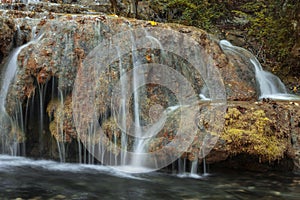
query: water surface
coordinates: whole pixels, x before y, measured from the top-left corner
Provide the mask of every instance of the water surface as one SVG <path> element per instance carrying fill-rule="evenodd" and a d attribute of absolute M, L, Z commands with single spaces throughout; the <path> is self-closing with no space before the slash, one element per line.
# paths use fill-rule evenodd
<path fill-rule="evenodd" d="M 52 161 L 40 160 L 33 160 L 21 157 L 13 157 L 4 155 L 0 155 L 0 199 L 14 199 L 18 198 L 27 199 L 130 199 L 187 199 L 185 200 L 197 199 L 300 199 L 300 175 L 294 174 L 272 173 L 256 173 L 232 171 L 212 172 L 206 176 L 194 176 L 170 174 L 155 172 L 147 174 L 129 174 L 123 173 L 109 167 L 93 165 L 65 164 Z"/>

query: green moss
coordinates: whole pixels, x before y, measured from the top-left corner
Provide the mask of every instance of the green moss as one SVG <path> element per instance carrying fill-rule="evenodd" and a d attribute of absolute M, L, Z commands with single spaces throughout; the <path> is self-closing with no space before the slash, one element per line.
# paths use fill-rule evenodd
<path fill-rule="evenodd" d="M 154 11 L 159 14 L 162 19 L 165 19 L 169 22 L 182 23 L 180 24 L 195 26 L 203 29 L 210 30 L 214 29 L 216 22 L 224 21 L 230 16 L 230 12 L 227 8 L 227 0 L 223 3 L 219 3 L 219 1 L 215 0 L 154 0 L 151 6 Z"/>
<path fill-rule="evenodd" d="M 297 21 L 298 14 L 297 14 L 300 7 L 300 3 L 296 3 L 291 1 L 287 1 L 284 3 L 281 1 L 277 1 L 268 0 L 264 1 L 250 1 L 241 6 L 238 10 L 233 11 L 236 15 L 247 19 L 248 23 L 246 27 L 247 32 L 249 37 L 255 37 L 259 43 L 261 47 L 257 47 L 258 56 L 262 56 L 258 54 L 264 54 L 267 58 L 269 60 L 273 62 L 280 62 L 281 67 L 277 67 L 276 69 L 279 69 L 283 71 L 289 72 L 288 68 L 283 69 L 281 68 L 288 64 L 287 60 L 291 59 L 294 56 L 290 53 L 292 48 L 295 43 L 296 36 L 297 34 L 293 24 L 296 19 Z M 275 70 L 276 65 L 273 69 Z"/>
<path fill-rule="evenodd" d="M 226 127 L 224 132 L 220 137 L 227 142 L 227 146 L 228 150 L 234 154 L 239 154 L 244 153 L 257 156 L 263 161 L 273 161 L 282 158 L 284 154 L 285 150 L 285 143 L 282 138 L 278 138 L 278 137 L 272 134 L 270 127 L 271 123 L 268 117 L 266 117 L 264 110 L 257 110 L 253 112 L 248 112 L 242 113 L 236 108 L 229 108 L 226 117 Z"/>

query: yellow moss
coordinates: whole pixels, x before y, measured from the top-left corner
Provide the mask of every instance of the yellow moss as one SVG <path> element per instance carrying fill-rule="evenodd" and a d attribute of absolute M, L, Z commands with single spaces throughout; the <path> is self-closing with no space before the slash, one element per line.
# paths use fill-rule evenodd
<path fill-rule="evenodd" d="M 109 119 L 105 121 L 102 125 L 102 128 L 106 134 L 107 134 L 110 139 L 112 139 L 114 137 L 118 137 L 116 138 L 120 137 L 120 134 L 121 132 L 114 118 L 109 118 Z"/>
<path fill-rule="evenodd" d="M 53 99 L 48 103 L 46 111 L 49 117 L 51 118 L 52 115 L 57 108 L 60 104 L 60 101 L 57 99 Z"/>
<path fill-rule="evenodd" d="M 227 113 L 226 114 L 225 119 L 238 119 L 241 114 L 241 112 L 236 108 L 229 108 Z"/>
<path fill-rule="evenodd" d="M 261 160 L 266 161 L 273 161 L 282 157 L 284 153 L 285 149 L 284 140 L 273 135 L 270 128 L 271 122 L 263 110 L 257 110 L 254 112 L 245 112 L 243 115 L 237 108 L 229 108 L 226 119 L 226 126 L 224 132 L 220 137 L 227 142 L 227 146 L 228 150 L 234 154 L 245 153 L 251 155 L 257 155 Z"/>
<path fill-rule="evenodd" d="M 50 101 L 47 106 L 47 112 L 49 117 L 51 121 L 49 125 L 49 129 L 51 133 L 56 139 L 57 140 L 61 142 L 71 142 L 72 138 L 75 138 L 77 134 L 74 127 L 73 123 L 72 112 L 72 105 L 71 100 L 73 99 L 70 96 L 66 97 L 66 98 L 64 102 L 59 101 L 61 100 L 55 99 Z"/>
<path fill-rule="evenodd" d="M 53 122 L 50 122 L 49 126 L 49 130 L 50 130 L 52 136 L 57 140 L 61 142 L 62 140 L 63 139 L 59 137 L 57 131 L 57 125 L 55 121 L 51 121 Z"/>

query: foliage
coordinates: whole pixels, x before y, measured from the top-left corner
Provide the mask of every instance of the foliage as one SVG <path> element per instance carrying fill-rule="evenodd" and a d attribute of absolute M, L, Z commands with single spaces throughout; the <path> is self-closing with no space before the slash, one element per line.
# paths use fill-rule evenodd
<path fill-rule="evenodd" d="M 300 73 L 300 67 L 299 58 L 291 53 L 292 48 L 297 42 L 297 36 L 299 39 L 299 31 L 300 17 L 299 13 L 300 7 L 300 2 L 295 0 L 238 0 L 151 0 L 151 7 L 158 15 L 155 20 L 159 21 L 180 23 L 185 25 L 189 25 L 204 29 L 209 32 L 217 30 L 231 30 L 233 29 L 243 31 L 243 35 L 259 59 L 264 65 L 268 65 L 276 73 L 278 69 L 280 74 L 283 76 L 289 73 L 296 75 Z M 241 19 L 243 23 L 238 22 L 236 22 Z"/>
<path fill-rule="evenodd" d="M 156 12 L 160 13 L 160 17 L 167 20 L 169 22 L 181 23 L 181 24 L 194 26 L 208 30 L 214 28 L 214 24 L 227 19 L 230 13 L 227 8 L 225 3 L 219 5 L 218 0 L 153 0 L 152 8 L 157 11 Z"/>
<path fill-rule="evenodd" d="M 294 21 L 297 16 L 297 11 L 300 7 L 300 3 L 295 2 L 286 0 L 282 1 L 265 0 L 263 1 L 251 1 L 241 6 L 239 10 L 232 11 L 241 17 L 245 17 L 249 21 L 248 25 L 246 29 L 249 36 L 255 37 L 261 43 L 263 48 L 269 55 L 268 57 L 272 57 L 274 62 L 284 62 L 290 55 L 291 50 L 295 42 L 295 30 L 293 25 Z"/>

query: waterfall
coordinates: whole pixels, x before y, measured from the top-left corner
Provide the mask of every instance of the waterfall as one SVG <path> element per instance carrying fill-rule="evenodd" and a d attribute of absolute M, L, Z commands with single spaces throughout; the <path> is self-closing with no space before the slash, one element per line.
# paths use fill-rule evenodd
<path fill-rule="evenodd" d="M 121 88 L 120 111 L 121 131 L 121 147 L 123 150 L 121 153 L 121 159 L 120 164 L 122 165 L 126 165 L 127 151 L 127 142 L 128 138 L 126 132 L 126 96 L 127 98 L 126 91 L 127 79 L 125 74 L 126 72 L 126 71 L 123 67 L 122 63 L 122 59 L 119 47 L 117 47 L 117 51 L 119 60 L 119 68 L 120 74 Z"/>
<path fill-rule="evenodd" d="M 144 96 L 146 81 L 147 68 L 143 64 L 143 57 L 139 53 L 136 42 L 137 41 L 135 33 L 130 31 L 131 59 L 132 70 L 130 70 L 126 73 L 127 66 L 123 66 L 122 59 L 123 53 L 121 48 L 117 46 L 116 51 L 118 56 L 118 60 L 120 77 L 120 91 L 119 108 L 117 112 L 119 113 L 118 118 L 119 125 L 121 128 L 120 149 L 122 149 L 119 163 L 114 162 L 118 169 L 124 170 L 130 172 L 141 172 L 148 171 L 147 166 L 148 164 L 143 155 L 147 152 L 147 146 L 152 135 L 162 128 L 167 118 L 167 114 L 177 109 L 179 106 L 175 108 L 168 108 L 163 112 L 161 117 L 148 127 L 144 126 L 141 121 L 141 114 L 142 110 L 141 106 Z M 157 49 L 163 51 L 163 47 L 159 40 L 151 35 L 145 30 L 145 40 L 150 43 L 150 48 L 154 50 Z M 128 113 L 129 105 L 126 105 L 126 101 L 132 94 L 132 109 L 132 126 L 127 127 L 129 120 Z M 133 136 L 132 144 L 128 145 L 128 134 Z M 132 93 L 128 93 L 129 90 Z M 115 140 L 113 143 L 117 143 Z M 131 152 L 129 152 L 128 147 Z"/>
<path fill-rule="evenodd" d="M 209 80 L 216 82 L 218 78 L 209 70 L 203 68 L 210 68 L 210 64 L 206 64 L 207 55 L 198 49 L 198 43 L 186 41 L 185 37 L 181 37 L 183 43 L 188 45 L 184 48 L 191 49 L 191 52 L 183 52 L 180 50 L 179 42 L 171 37 L 159 37 L 164 32 L 155 30 L 151 33 L 152 26 L 146 27 L 145 25 L 145 35 L 142 35 L 143 40 L 139 40 L 139 35 L 131 38 L 131 52 L 125 55 L 118 52 L 119 65 L 117 69 L 119 68 L 120 77 L 127 73 L 126 69 L 131 69 L 122 65 L 125 63 L 131 63 L 133 67 L 131 78 L 120 78 L 121 86 L 121 105 L 119 113 L 122 130 L 113 129 L 114 122 L 111 123 L 113 135 L 107 143 L 97 146 L 94 144 L 97 142 L 102 143 L 101 139 L 95 137 L 96 132 L 94 123 L 99 122 L 100 126 L 113 117 L 111 110 L 113 109 L 111 105 L 103 105 L 104 109 L 102 110 L 98 109 L 81 109 L 82 112 L 95 112 L 96 120 L 91 122 L 87 119 L 90 123 L 84 124 L 87 130 L 87 134 L 81 139 L 79 134 L 77 137 L 79 158 L 79 162 L 84 162 L 93 163 L 93 157 L 96 151 L 102 152 L 105 151 L 110 153 L 110 158 L 104 157 L 104 152 L 101 159 L 98 160 L 105 164 L 104 160 L 109 160 L 113 164 L 130 165 L 135 171 L 134 167 L 146 167 L 150 166 L 154 169 L 159 169 L 160 166 L 163 166 L 162 162 L 169 164 L 169 159 L 162 159 L 158 158 L 153 165 L 146 165 L 144 161 L 150 162 L 152 158 L 146 160 L 143 154 L 151 152 L 147 146 L 149 143 L 147 138 L 154 135 L 153 133 L 160 131 L 167 117 L 170 122 L 173 116 L 177 120 L 178 108 L 185 110 L 190 109 L 187 107 L 183 109 L 183 106 L 193 105 L 193 100 L 190 100 L 193 95 L 192 89 L 196 88 L 187 87 L 176 74 L 172 74 L 174 65 L 182 76 L 187 75 L 187 82 L 195 83 L 199 79 L 190 80 L 193 74 L 193 67 L 205 76 L 213 76 L 213 78 L 209 77 L 207 79 L 207 85 L 211 86 Z M 26 57 L 37 59 L 38 66 L 34 66 L 26 65 L 26 62 L 22 63 L 25 70 L 30 67 L 34 68 L 28 74 L 26 71 L 26 75 L 31 75 L 31 78 L 36 77 L 38 70 L 46 68 L 48 71 L 46 84 L 44 81 L 38 81 L 34 80 L 30 85 L 36 87 L 34 96 L 24 100 L 24 102 L 19 102 L 18 106 L 21 114 L 23 113 L 21 103 L 27 103 L 26 112 L 24 108 L 25 118 L 24 120 L 25 126 L 22 121 L 19 128 L 28 130 L 28 143 L 31 143 L 32 137 L 41 139 L 35 142 L 29 151 L 33 156 L 38 151 L 34 148 L 40 144 L 40 151 L 43 150 L 48 151 L 48 146 L 51 154 L 59 152 L 54 156 L 59 156 L 61 162 L 65 162 L 68 157 L 69 144 L 66 141 L 71 134 L 74 127 L 70 127 L 71 130 L 66 130 L 65 122 L 69 119 L 67 115 L 69 114 L 67 101 L 73 91 L 71 91 L 72 87 L 72 82 L 75 78 L 71 76 L 65 76 L 72 74 L 69 70 L 76 70 L 81 66 L 77 63 L 71 63 L 79 56 L 78 61 L 83 60 L 77 53 L 75 47 L 82 47 L 77 50 L 83 50 L 85 54 L 103 40 L 109 39 L 107 37 L 111 37 L 111 34 L 115 33 L 113 27 L 104 32 L 102 29 L 102 16 L 95 18 L 88 16 L 87 20 L 80 21 L 81 26 L 75 27 L 80 17 L 76 23 L 71 23 L 73 16 L 72 15 L 64 16 L 59 21 L 53 20 L 46 20 L 47 24 L 45 26 L 49 43 L 45 40 L 42 44 L 31 47 L 25 50 L 28 50 Z M 153 79 L 151 84 L 161 84 L 159 90 L 163 90 L 161 93 L 169 94 L 169 91 L 173 92 L 168 98 L 160 97 L 159 91 L 157 97 L 159 102 L 163 102 L 161 109 L 166 109 L 164 112 L 162 117 L 158 118 L 144 117 L 143 103 L 143 90 L 146 80 L 151 79 L 147 75 L 153 72 L 148 73 L 147 69 L 142 66 L 153 62 L 151 59 L 155 61 L 167 60 L 167 56 L 179 58 L 177 59 L 179 60 L 159 62 L 160 65 L 165 65 L 170 64 L 169 68 L 171 76 L 166 75 L 155 77 L 159 82 L 154 82 Z M 166 148 L 167 151 L 163 151 L 160 153 L 168 155 L 174 153 L 173 157 L 181 156 L 176 151 L 179 149 L 180 154 L 186 150 L 184 146 L 188 146 L 190 142 L 185 142 L 189 137 L 184 133 L 177 139 L 182 141 L 183 143 L 181 147 L 175 139 L 174 143 L 169 142 L 174 139 L 175 131 L 171 130 L 170 133 L 164 133 L 162 132 L 155 138 L 150 139 L 164 139 L 164 141 L 151 141 L 155 149 L 152 151 L 159 150 L 166 143 L 170 147 L 174 147 L 174 151 L 172 148 Z M 13 64 L 15 68 L 11 67 L 6 67 L 13 72 L 9 75 L 5 75 L 5 79 L 9 79 L 9 81 L 3 81 L 0 100 L 1 110 L 5 114 L 5 99 L 11 99 L 6 97 L 9 91 L 10 83 L 13 82 L 17 68 L 17 58 L 20 51 L 33 42 L 30 42 L 16 50 L 17 52 L 13 54 L 15 63 Z M 55 122 L 53 127 L 48 127 L 48 119 L 45 112 L 47 106 L 51 100 L 57 100 L 53 113 L 53 119 L 56 114 L 60 115 L 59 117 L 55 116 L 55 120 L 49 122 Z M 210 87 L 207 87 L 200 91 L 204 100 L 208 100 L 216 98 Z M 111 141 L 115 146 L 119 145 L 121 149 L 125 150 L 118 155 L 117 152 L 109 151 L 113 148 L 107 149 L 106 148 Z M 96 20 L 97 25 L 93 28 L 97 35 L 89 34 L 93 32 L 88 26 L 86 29 L 85 25 L 89 25 L 90 21 L 89 17 L 94 21 Z M 108 91 L 103 98 L 109 99 L 112 88 L 115 82 L 112 82 L 103 86 L 108 86 Z M 131 114 L 135 125 L 131 126 L 132 130 L 128 130 L 126 118 L 130 117 Z M 191 174 L 196 174 L 198 162 L 192 163 Z M 139 47 L 139 45 L 134 43 L 142 43 L 145 41 L 151 45 L 146 44 L 144 49 Z M 144 126 L 148 121 L 154 122 L 147 130 Z M 96 100 L 98 104 L 102 97 L 97 93 L 93 98 L 97 98 Z M 125 101 L 130 98 L 132 98 L 132 109 Z M 191 68 L 186 67 L 187 63 L 184 61 L 189 61 L 188 57 L 192 57 L 190 65 Z M 101 87 L 96 87 L 96 84 L 86 88 L 88 89 L 101 89 Z M 84 34 L 73 35 L 75 33 L 80 31 L 83 25 Z M 35 38 L 36 28 L 32 27 L 32 38 Z M 109 18 L 107 15 L 107 19 L 103 20 L 103 23 L 107 23 L 109 28 Z M 129 89 L 126 88 L 133 88 L 134 91 L 130 94 L 126 93 Z M 188 116 L 187 119 L 192 119 L 191 115 L 187 115 L 184 111 L 181 115 Z M 40 134 L 38 137 L 31 135 L 29 131 L 33 130 L 34 134 Z M 127 136 L 128 131 L 133 131 L 133 137 Z M 186 166 L 187 159 L 185 160 L 184 171 L 191 169 Z M 121 25 L 127 28 L 127 22 L 124 20 Z M 27 118 L 28 114 L 26 113 L 32 113 L 30 117 L 34 116 L 34 118 Z M 47 51 L 40 53 L 39 50 L 43 49 L 44 47 Z M 86 90 L 82 89 L 83 97 L 85 97 Z M 159 66 L 163 69 L 155 71 L 164 73 L 163 67 Z M 86 79 L 87 84 L 94 83 L 88 79 Z M 40 1 L 35 1 L 23 0 L 27 3 Z M 184 120 L 183 120 L 183 129 L 187 126 Z M 145 113 L 149 111 L 147 106 L 145 106 Z M 121 47 L 119 51 L 124 51 L 125 47 Z M 142 55 L 143 51 L 150 51 L 146 54 Z M 32 126 L 36 127 L 40 130 L 32 129 Z M 188 134 L 192 135 L 190 130 L 187 129 Z M 131 108 L 132 113 L 126 113 Z M 107 50 L 107 49 L 102 48 L 103 53 Z M 67 26 L 70 22 L 73 27 Z M 164 78 L 170 81 L 165 83 Z M 174 102 L 178 103 L 180 105 L 173 105 Z M 52 139 L 55 140 L 56 144 L 52 143 Z M 150 101 L 155 103 L 155 101 L 149 98 Z M 50 131 L 55 129 L 55 134 Z M 134 27 L 132 31 L 134 33 L 136 27 Z M 97 40 L 96 42 L 93 40 L 93 36 Z M 48 52 L 48 46 L 52 50 Z M 89 74 L 87 78 L 91 78 L 91 74 Z M 127 149 L 133 152 L 127 153 Z M 182 64 L 184 69 L 180 70 Z M 170 89 L 166 86 L 164 85 L 170 85 Z M 176 34 L 177 30 L 172 33 L 172 34 Z M 149 107 L 152 108 L 150 103 L 148 103 Z M 146 28 L 150 28 L 148 33 Z M 128 55 L 133 55 L 130 59 Z M 179 80 L 175 84 L 174 80 Z M 101 112 L 101 116 L 96 115 Z M 5 118 L 10 120 L 10 116 Z M 51 141 L 46 141 L 46 139 L 51 139 Z M 39 155 L 44 156 L 44 152 Z M 153 157 L 159 156 L 158 152 L 157 154 Z M 125 60 L 122 62 L 123 55 Z M 102 33 L 105 37 L 102 39 Z M 118 81 L 117 78 L 112 81 Z M 50 90 L 52 94 L 50 99 Z M 118 131 L 122 133 L 119 136 Z M 70 139 L 75 139 L 75 136 Z M 43 25 L 40 23 L 39 27 Z M 59 28 L 61 24 L 62 29 Z M 39 39 L 32 39 L 36 41 Z M 54 61 L 50 63 L 47 61 Z M 116 77 L 119 75 L 115 73 Z M 211 96 L 209 92 L 213 93 Z M 89 108 L 87 104 L 85 107 Z M 95 107 L 99 105 L 92 105 Z M 178 135 L 182 133 L 179 131 Z M 116 62 L 113 58 L 112 61 Z M 89 104 L 90 100 L 86 103 Z M 175 125 L 174 130 L 177 128 Z M 108 69 L 114 71 L 114 69 Z M 173 97 L 177 95 L 179 97 Z M 68 32 L 70 29 L 71 33 Z M 168 49 L 168 44 L 170 45 Z M 201 62 L 196 61 L 201 60 Z M 169 113 L 174 111 L 174 113 Z"/>
<path fill-rule="evenodd" d="M 198 179 L 202 178 L 202 176 L 198 174 L 198 167 L 199 161 L 198 163 L 198 158 L 195 158 L 193 161 L 187 162 L 187 158 L 186 157 L 184 158 L 179 158 L 177 162 L 178 162 L 178 172 L 177 176 L 181 178 L 191 178 Z M 187 168 L 187 164 L 190 163 L 190 170 L 188 173 Z M 205 173 L 202 174 L 205 175 Z"/>
<path fill-rule="evenodd" d="M 204 85 L 201 89 L 199 96 L 202 101 L 210 101 L 211 99 L 209 97 L 209 93 L 208 89 L 206 85 Z"/>
<path fill-rule="evenodd" d="M 186 172 L 186 158 L 185 157 L 183 158 L 179 158 L 178 161 L 178 173 L 180 176 L 184 176 L 184 175 Z"/>
<path fill-rule="evenodd" d="M 1 112 L 4 112 L 5 110 L 6 99 L 9 87 L 16 73 L 17 68 L 18 64 L 17 63 L 17 59 L 19 54 L 22 49 L 29 45 L 29 43 L 17 48 L 12 54 L 11 58 L 10 58 L 5 70 L 4 73 L 1 86 L 0 99 L 0 106 Z"/>
<path fill-rule="evenodd" d="M 207 175 L 208 174 L 207 171 L 206 165 L 206 161 L 203 149 L 201 150 L 203 159 L 202 162 L 203 160 L 203 175 Z"/>
<path fill-rule="evenodd" d="M 144 149 L 143 148 L 144 144 L 143 146 L 142 132 L 140 120 L 140 106 L 139 99 L 140 97 L 138 89 L 139 85 L 144 85 L 145 80 L 143 75 L 139 75 L 139 68 L 141 64 L 140 58 L 138 56 L 137 50 L 135 42 L 135 38 L 131 34 L 132 42 L 132 52 L 133 72 L 133 89 L 136 90 L 132 92 L 134 92 L 134 121 L 135 133 L 134 152 L 140 154 L 138 153 L 143 153 Z M 137 165 L 139 166 L 141 164 L 141 160 L 137 157 L 139 156 L 134 156 L 132 163 L 135 167 Z M 140 73 L 143 74 L 143 72 Z"/>
<path fill-rule="evenodd" d="M 1 132 L 1 141 L 2 149 L 2 153 L 9 153 L 12 155 L 17 155 L 19 150 L 18 149 L 18 144 L 25 141 L 19 141 L 18 137 L 19 138 L 25 138 L 22 137 L 24 129 L 24 124 L 19 124 L 18 119 L 20 119 L 21 123 L 24 123 L 22 115 L 22 109 L 16 109 L 21 116 L 9 116 L 6 111 L 6 100 L 8 93 L 9 88 L 14 79 L 17 72 L 18 66 L 18 56 L 21 51 L 28 46 L 32 44 L 37 42 L 43 35 L 42 34 L 37 38 L 32 37 L 31 41 L 19 47 L 14 50 L 6 65 L 2 74 L 2 78 L 0 94 L 0 122 L 1 130 L 6 130 Z"/>
<path fill-rule="evenodd" d="M 134 35 L 132 31 L 130 36 L 131 40 L 131 44 L 132 62 L 133 68 L 132 72 L 132 77 L 133 99 L 133 110 L 134 120 L 133 125 L 134 127 L 133 132 L 134 140 L 132 150 L 132 154 L 131 160 L 128 161 L 130 166 L 130 171 L 135 170 L 131 172 L 137 172 L 143 169 L 143 157 L 142 155 L 145 151 L 145 146 L 148 140 L 143 138 L 144 132 L 140 120 L 140 113 L 141 109 L 140 107 L 141 95 L 142 91 L 140 86 L 144 86 L 145 84 L 144 70 L 141 66 L 142 62 L 140 57 L 139 57 L 136 43 L 136 40 Z M 125 128 L 125 130 L 122 130 L 121 141 L 122 149 L 126 149 L 121 156 L 121 165 L 127 165 L 126 160 L 127 145 L 126 126 L 127 119 L 126 114 L 126 106 L 125 102 L 128 97 L 126 93 L 126 85 L 130 84 L 127 80 L 126 75 L 122 76 L 126 72 L 123 68 L 120 56 L 120 52 L 118 48 L 117 50 L 119 58 L 119 65 L 121 80 L 121 112 L 121 121 L 123 129 Z"/>
<path fill-rule="evenodd" d="M 148 72 L 146 67 L 142 65 L 143 62 L 141 57 L 138 55 L 136 41 L 133 34 L 131 34 L 132 51 L 132 62 L 133 66 L 132 83 L 133 90 L 134 104 L 133 108 L 134 120 L 134 140 L 132 158 L 130 163 L 130 167 L 137 172 L 146 170 L 148 164 L 143 155 L 146 151 L 146 148 L 153 135 L 163 128 L 164 124 L 166 121 L 168 114 L 176 110 L 182 106 L 180 105 L 171 106 L 165 109 L 157 119 L 148 127 L 143 127 L 141 124 L 141 118 L 140 116 L 141 108 L 140 108 L 143 96 L 141 95 L 143 92 L 143 88 L 146 84 L 146 78 L 145 76 Z M 153 50 L 160 49 L 160 59 L 166 59 L 166 53 L 163 46 L 159 40 L 155 37 L 150 34 L 146 29 L 144 29 L 145 35 L 145 42 L 148 41 L 151 43 L 150 48 Z M 126 83 L 121 84 L 126 86 Z M 155 109 L 155 104 L 152 108 Z M 127 97 L 122 97 L 125 99 Z"/>
<path fill-rule="evenodd" d="M 197 171 L 198 165 L 198 158 L 196 158 L 196 159 L 192 161 L 192 164 L 190 173 L 193 177 L 193 175 L 197 175 L 197 173 L 198 169 Z"/>
<path fill-rule="evenodd" d="M 62 113 L 61 118 L 56 128 L 62 141 L 56 140 L 57 141 L 57 145 L 59 153 L 60 160 L 61 162 L 65 162 L 65 147 L 64 143 L 65 139 L 65 136 L 63 128 L 64 124 L 63 125 L 64 121 L 64 98 L 65 100 L 64 96 L 66 95 L 64 95 L 62 90 L 58 89 L 59 93 L 58 97 L 59 97 L 61 109 Z"/>
<path fill-rule="evenodd" d="M 225 40 L 221 40 L 219 44 L 222 49 L 225 53 L 230 55 L 231 54 L 235 55 L 239 57 L 249 64 L 249 66 L 253 67 L 255 73 L 255 77 L 258 85 L 259 93 L 259 99 L 266 98 L 268 98 L 280 100 L 293 100 L 300 99 L 300 97 L 296 96 L 297 95 L 288 94 L 285 86 L 279 78 L 273 74 L 267 71 L 263 70 L 263 69 L 260 63 L 254 55 L 246 49 L 232 45 L 229 41 Z"/>

